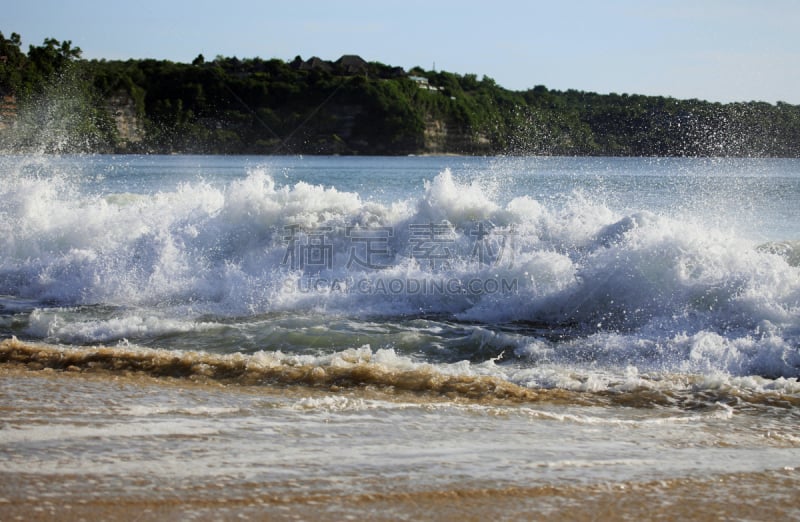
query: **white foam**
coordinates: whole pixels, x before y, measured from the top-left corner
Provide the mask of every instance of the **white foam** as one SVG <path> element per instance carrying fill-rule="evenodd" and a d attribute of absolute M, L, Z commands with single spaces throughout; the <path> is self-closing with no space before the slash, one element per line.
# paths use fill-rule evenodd
<path fill-rule="evenodd" d="M 517 355 L 554 360 L 579 360 L 589 351 L 597 362 L 655 370 L 794 377 L 800 368 L 797 347 L 800 342 L 800 269 L 782 257 L 730 234 L 693 223 L 644 212 L 622 215 L 578 192 L 560 206 L 546 206 L 526 195 L 502 203 L 493 199 L 495 190 L 476 181 L 461 183 L 447 170 L 420 188 L 419 196 L 385 205 L 361 200 L 359 194 L 301 182 L 279 187 L 266 168 L 254 168 L 246 176 L 219 187 L 201 181 L 181 184 L 175 190 L 142 196 L 82 193 L 68 176 L 9 176 L 0 189 L 0 199 L 7 203 L 0 211 L 0 293 L 71 306 L 101 304 L 156 310 L 106 319 L 82 319 L 67 323 L 57 314 L 41 310 L 30 315 L 29 334 L 69 342 L 92 342 L 212 328 L 191 318 L 206 313 L 225 316 L 316 310 L 324 314 L 397 316 L 422 313 L 449 314 L 463 320 L 491 323 L 523 321 L 576 329 L 582 339 L 559 344 L 559 354 L 545 345 L 510 343 Z M 292 226 L 305 230 L 327 226 L 324 240 L 331 249 L 330 266 L 290 267 L 287 262 L 291 243 L 286 238 Z M 354 247 L 346 228 L 354 226 L 391 228 L 383 269 L 347 265 Z M 453 256 L 436 268 L 419 259 L 420 240 L 411 237 L 410 225 L 447 224 Z M 476 260 L 475 233 L 477 224 L 486 227 L 491 259 Z M 455 282 L 455 291 L 410 292 L 410 285 L 421 282 Z M 487 281 L 513 283 L 509 292 L 463 291 Z M 579 386 L 541 373 L 532 382 Z M 392 282 L 404 286 L 400 292 L 375 291 Z M 327 283 L 315 287 L 301 286 L 316 276 Z M 596 384 L 582 379 L 579 385 L 591 390 Z"/>
<path fill-rule="evenodd" d="M 104 319 L 69 320 L 70 310 L 52 309 L 35 309 L 30 315 L 26 332 L 30 335 L 47 339 L 52 342 L 78 343 L 105 342 L 126 338 L 145 338 L 166 334 L 209 331 L 220 328 L 220 324 L 208 322 L 199 322 L 130 313 L 120 317 Z"/>
<path fill-rule="evenodd" d="M 116 437 L 125 438 L 172 436 L 180 435 L 193 437 L 219 434 L 219 429 L 210 427 L 201 420 L 182 419 L 179 423 L 175 422 L 157 421 L 146 422 L 139 420 L 134 422 L 110 423 L 97 426 L 61 423 L 56 425 L 33 426 L 0 430 L 0 444 L 13 444 L 23 442 L 65 441 L 72 439 L 82 439 L 100 437 Z"/>
<path fill-rule="evenodd" d="M 221 416 L 240 413 L 242 408 L 235 407 L 194 406 L 190 407 L 182 406 L 153 406 L 141 405 L 133 405 L 115 412 L 121 415 L 128 415 L 136 417 L 145 417 L 167 415 L 183 415 L 208 417 L 217 416 Z"/>

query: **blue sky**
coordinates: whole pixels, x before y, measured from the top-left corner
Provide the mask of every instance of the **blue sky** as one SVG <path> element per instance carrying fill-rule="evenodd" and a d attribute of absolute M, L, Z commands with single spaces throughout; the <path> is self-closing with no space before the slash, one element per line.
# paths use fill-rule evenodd
<path fill-rule="evenodd" d="M 259 1 L 251 0 L 139 1 L 0 0 L 0 32 L 21 34 L 24 46 L 41 43 L 46 36 L 69 41 L 83 49 L 85 58 L 154 58 L 188 62 L 201 53 L 209 60 L 217 55 L 293 59 L 296 55 L 334 60 L 343 54 L 360 54 L 364 59 L 409 68 L 418 65 L 424 68 L 489 76 L 508 89 L 523 90 L 541 84 L 550 88 L 659 95 L 720 101 L 783 101 L 800 105 L 800 0 L 680 0 L 534 1 L 486 0 L 414 0 L 392 1 L 370 0 L 299 0 Z"/>

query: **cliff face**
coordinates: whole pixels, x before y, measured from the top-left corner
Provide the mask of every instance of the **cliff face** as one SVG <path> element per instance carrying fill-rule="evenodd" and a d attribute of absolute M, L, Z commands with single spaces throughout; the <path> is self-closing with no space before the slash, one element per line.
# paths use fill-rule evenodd
<path fill-rule="evenodd" d="M 424 141 L 425 152 L 432 154 L 439 154 L 447 152 L 450 150 L 447 145 L 448 139 L 451 135 L 447 125 L 442 119 L 435 119 L 428 117 L 425 122 Z"/>
<path fill-rule="evenodd" d="M 358 104 L 331 104 L 315 116 L 299 123 L 285 135 L 274 152 L 299 152 L 311 154 L 352 154 L 361 152 L 369 149 L 370 143 L 363 137 L 359 136 L 358 121 L 365 112 L 365 106 Z"/>
<path fill-rule="evenodd" d="M 106 99 L 105 108 L 115 125 L 119 139 L 118 144 L 118 148 L 123 152 L 136 147 L 143 141 L 145 134 L 144 126 L 142 120 L 139 116 L 133 98 L 125 92 L 118 92 Z"/>
<path fill-rule="evenodd" d="M 347 103 L 330 105 L 309 119 L 285 128 L 282 136 L 262 141 L 268 148 L 253 151 L 259 153 L 288 153 L 344 155 L 353 154 L 361 155 L 380 154 L 397 155 L 418 154 L 492 154 L 491 140 L 483 133 L 473 131 L 453 121 L 428 115 L 424 121 L 424 125 L 419 132 L 394 133 L 388 122 L 376 120 L 368 107 L 360 104 Z"/>
<path fill-rule="evenodd" d="M 0 100 L 0 131 L 11 128 L 17 119 L 17 104 L 16 97 L 12 95 L 4 95 Z"/>
<path fill-rule="evenodd" d="M 424 142 L 423 153 L 432 154 L 462 153 L 469 154 L 491 154 L 491 142 L 485 134 L 478 132 L 471 132 L 451 121 L 440 118 L 435 118 L 429 115 L 425 119 Z"/>

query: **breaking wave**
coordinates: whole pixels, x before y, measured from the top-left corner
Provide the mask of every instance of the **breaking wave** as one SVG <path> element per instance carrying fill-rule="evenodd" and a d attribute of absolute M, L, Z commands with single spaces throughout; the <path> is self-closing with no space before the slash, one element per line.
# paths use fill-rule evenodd
<path fill-rule="evenodd" d="M 758 244 L 728 231 L 715 230 L 694 221 L 645 211 L 622 214 L 578 191 L 556 206 L 525 195 L 504 199 L 487 183 L 460 181 L 447 169 L 420 187 L 420 192 L 386 203 L 363 198 L 358 193 L 302 182 L 280 185 L 266 168 L 254 166 L 245 177 L 222 184 L 202 181 L 183 182 L 174 189 L 148 193 L 94 193 L 69 176 L 7 172 L 0 190 L 0 322 L 4 336 L 75 345 L 119 342 L 218 351 L 228 337 L 225 352 L 294 349 L 304 346 L 337 353 L 362 346 L 365 337 L 374 355 L 384 350 L 439 365 L 458 360 L 508 363 L 504 375 L 527 390 L 537 387 L 574 387 L 561 371 L 549 381 L 544 367 L 589 368 L 621 374 L 630 371 L 787 378 L 800 377 L 800 272 L 795 241 Z M 316 316 L 318 322 L 295 329 L 272 320 Z M 325 325 L 356 320 L 354 328 Z M 313 340 L 312 329 L 323 328 Z"/>

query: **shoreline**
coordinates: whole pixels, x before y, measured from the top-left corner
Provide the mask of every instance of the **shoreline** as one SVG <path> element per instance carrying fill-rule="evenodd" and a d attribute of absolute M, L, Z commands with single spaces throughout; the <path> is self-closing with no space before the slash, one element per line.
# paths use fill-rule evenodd
<path fill-rule="evenodd" d="M 357 519 L 367 517 L 374 520 L 474 520 L 526 518 L 541 520 L 607 520 L 660 518 L 707 521 L 729 518 L 784 519 L 797 515 L 796 492 L 800 486 L 800 470 L 790 466 L 762 471 L 700 474 L 694 472 L 660 480 L 600 480 L 589 478 L 573 483 L 541 477 L 539 481 L 526 486 L 511 476 L 501 482 L 478 476 L 439 476 L 418 484 L 401 475 L 392 478 L 370 469 L 355 469 L 347 487 L 306 475 L 282 478 L 277 474 L 256 482 L 250 477 L 210 470 L 204 475 L 171 478 L 171 473 L 153 475 L 116 464 L 102 472 L 49 466 L 0 472 L 0 520 L 130 520 L 134 514 L 137 521 L 189 518 L 196 520 L 240 519 L 303 520 Z M 35 371 L 3 365 L 0 371 L 6 381 L 51 386 L 53 390 L 104 389 L 115 394 L 122 388 L 131 401 L 157 393 L 157 403 L 169 402 L 168 397 L 204 394 L 262 397 L 287 394 L 287 389 L 244 388 L 175 381 L 140 376 L 118 377 L 72 372 Z M 69 407 L 57 412 L 27 401 L 23 417 L 45 416 L 57 432 L 61 415 L 69 415 Z M 326 395 L 319 390 L 291 390 L 296 398 Z M 199 448 L 215 443 L 216 436 L 195 434 Z M 14 447 L 2 443 L 0 453 L 17 452 Z M 5 417 L 19 406 L 7 405 L 4 410 Z M 65 457 L 56 452 L 51 457 L 57 461 Z M 16 429 L 7 422 L 2 431 Z M 71 458 L 92 458 L 90 452 L 84 457 L 75 454 Z M 91 414 L 86 419 L 88 427 L 94 422 Z M 264 466 L 257 458 L 252 465 Z"/>

